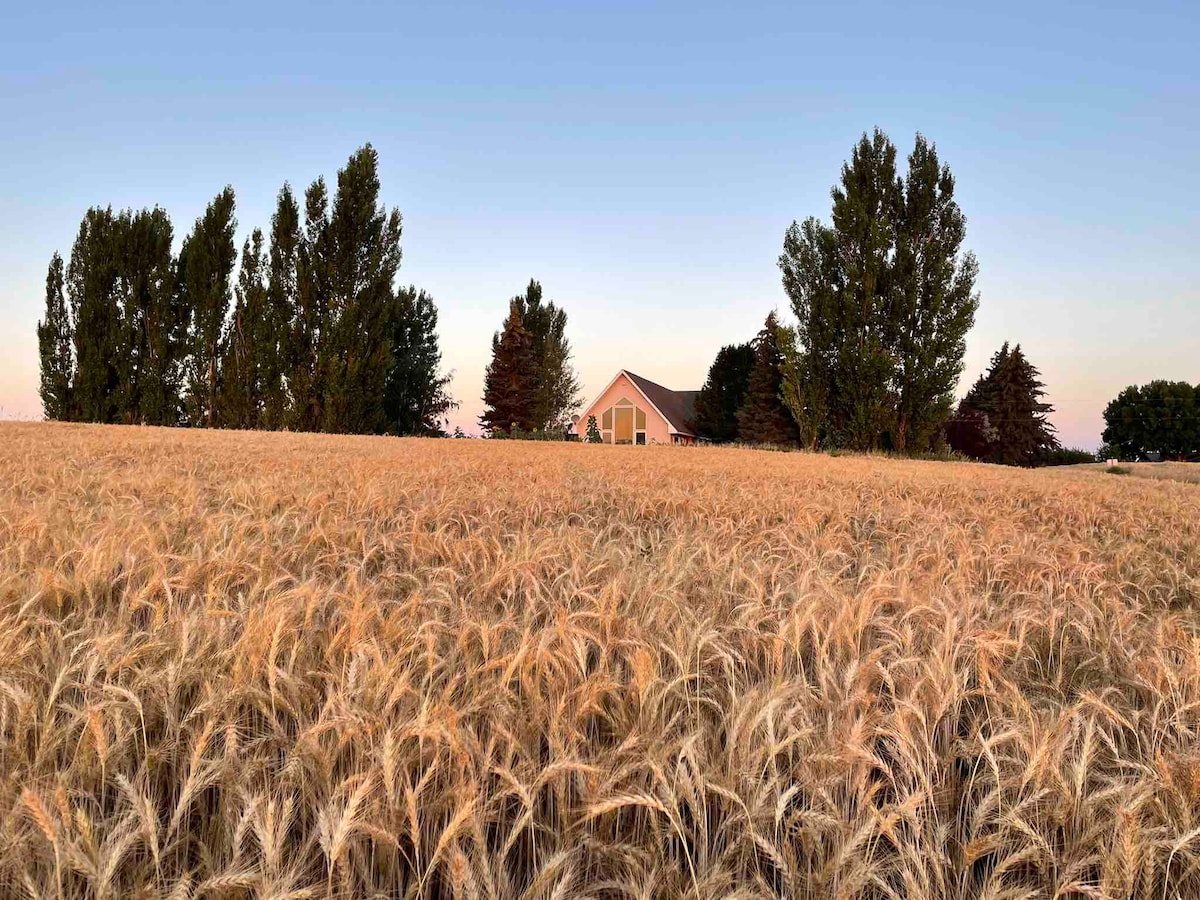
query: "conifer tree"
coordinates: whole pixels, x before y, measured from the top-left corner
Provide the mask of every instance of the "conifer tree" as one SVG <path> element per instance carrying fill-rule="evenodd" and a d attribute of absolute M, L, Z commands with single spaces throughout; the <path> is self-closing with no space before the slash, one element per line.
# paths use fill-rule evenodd
<path fill-rule="evenodd" d="M 74 417 L 81 421 L 107 423 L 118 421 L 119 359 L 123 351 L 120 308 L 116 293 L 118 244 L 116 219 L 111 209 L 90 208 L 85 215 L 73 246 L 67 269 L 66 285 L 74 327 L 75 375 L 72 386 Z"/>
<path fill-rule="evenodd" d="M 519 309 L 523 327 L 530 335 L 535 372 L 533 411 L 534 430 L 544 430 L 567 425 L 570 414 L 581 405 L 578 377 L 570 363 L 571 349 L 565 334 L 567 318 L 566 312 L 552 301 L 543 303 L 543 289 L 539 282 L 531 278 L 524 294 L 513 298 Z"/>
<path fill-rule="evenodd" d="M 603 438 L 597 424 L 595 415 L 589 415 L 587 420 L 586 433 L 586 442 L 592 444 L 598 444 L 603 442 Z"/>
<path fill-rule="evenodd" d="M 492 434 L 509 432 L 514 429 L 525 431 L 536 430 L 536 368 L 532 338 L 522 323 L 520 300 L 515 297 L 510 303 L 510 310 L 502 331 L 493 338 L 493 357 L 486 370 L 483 400 L 486 408 L 479 420 L 484 430 Z"/>
<path fill-rule="evenodd" d="M 692 426 L 697 433 L 717 444 L 738 440 L 738 414 L 749 386 L 750 375 L 754 365 L 755 351 L 751 342 L 723 346 L 719 351 L 696 398 Z"/>
<path fill-rule="evenodd" d="M 284 428 L 289 419 L 289 402 L 286 379 L 289 368 L 290 337 L 297 307 L 297 258 L 299 246 L 299 210 L 289 185 L 285 183 L 279 193 L 271 228 L 266 304 L 256 342 L 261 382 L 262 403 L 260 427 L 271 430 Z"/>
<path fill-rule="evenodd" d="M 799 437 L 796 424 L 782 398 L 782 356 L 778 342 L 778 324 L 773 310 L 768 316 L 762 329 L 754 341 L 754 362 L 743 404 L 737 415 L 739 440 L 747 443 L 783 446 L 796 446 Z"/>
<path fill-rule="evenodd" d="M 1047 416 L 1054 408 L 1041 400 L 1044 395 L 1040 374 L 1024 355 L 1019 344 L 1010 350 L 1007 341 L 993 357 L 988 371 L 978 380 L 959 405 L 957 428 L 947 431 L 953 449 L 993 462 L 1008 465 L 1031 466 L 1043 463 L 1048 453 L 1060 447 Z M 961 427 L 963 422 L 979 421 L 978 413 L 987 418 L 978 427 L 986 436 L 982 442 L 985 449 L 981 456 L 973 449 L 981 440 L 975 429 Z"/>
<path fill-rule="evenodd" d="M 73 330 L 64 295 L 64 269 L 62 257 L 56 252 L 53 256 L 47 272 L 45 291 L 45 318 L 37 324 L 40 364 L 40 391 L 45 417 L 51 420 L 69 420 L 72 416 L 71 382 L 74 374 L 72 352 Z"/>
<path fill-rule="evenodd" d="M 195 424 L 210 426 L 215 424 L 223 340 L 231 293 L 231 277 L 237 254 L 234 239 L 236 224 L 234 217 L 235 198 L 232 187 L 226 187 L 208 206 L 203 216 L 199 217 L 181 252 L 183 260 L 183 289 L 190 315 L 188 391 L 189 418 Z"/>
<path fill-rule="evenodd" d="M 388 373 L 385 394 L 385 408 L 389 432 L 400 435 L 432 436 L 444 434 L 441 420 L 455 404 L 446 391 L 451 377 L 440 372 L 441 353 L 438 343 L 437 329 L 438 313 L 432 298 L 424 292 L 410 286 L 397 292 L 396 307 L 391 338 L 392 365 Z"/>

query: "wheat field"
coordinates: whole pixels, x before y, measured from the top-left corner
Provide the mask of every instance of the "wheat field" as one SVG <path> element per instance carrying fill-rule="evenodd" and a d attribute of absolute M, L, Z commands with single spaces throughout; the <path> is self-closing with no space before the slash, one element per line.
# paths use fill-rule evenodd
<path fill-rule="evenodd" d="M 0 424 L 0 895 L 62 898 L 423 897 L 1178 898 L 1200 898 L 1200 486 L 1079 470 L 1019 471 L 987 466 L 715 449 L 649 448 L 188 431 L 49 424 Z"/>

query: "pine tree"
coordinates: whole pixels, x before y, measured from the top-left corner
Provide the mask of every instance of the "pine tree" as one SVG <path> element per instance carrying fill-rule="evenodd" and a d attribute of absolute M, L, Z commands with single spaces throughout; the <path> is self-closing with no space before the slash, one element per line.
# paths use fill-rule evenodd
<path fill-rule="evenodd" d="M 890 318 L 894 332 L 897 408 L 894 448 L 901 452 L 927 450 L 952 408 L 953 394 L 962 371 L 966 334 L 973 324 L 979 298 L 973 290 L 978 268 L 973 254 L 961 252 L 967 220 L 954 200 L 955 181 L 948 167 L 940 165 L 935 148 L 918 133 L 896 214 L 896 251 L 892 265 Z"/>
<path fill-rule="evenodd" d="M 748 343 L 722 346 L 710 367 L 705 381 L 696 398 L 693 427 L 698 434 L 716 443 L 732 442 L 738 440 L 738 422 L 737 415 L 746 394 L 755 359 L 754 346 Z"/>
<path fill-rule="evenodd" d="M 565 334 L 567 318 L 565 311 L 552 302 L 544 303 L 542 285 L 532 278 L 524 294 L 515 296 L 512 301 L 518 305 L 523 326 L 530 336 L 535 367 L 533 412 L 534 430 L 545 430 L 555 427 L 565 427 L 571 413 L 581 405 L 579 379 L 570 363 L 571 349 Z"/>
<path fill-rule="evenodd" d="M 977 419 L 976 412 L 986 416 L 986 422 L 980 427 L 994 437 L 985 441 L 985 453 L 975 457 L 1006 465 L 1033 466 L 1044 461 L 1048 453 L 1059 448 L 1053 427 L 1046 418 L 1054 410 L 1050 404 L 1042 402 L 1044 384 L 1039 379 L 1040 373 L 1025 357 L 1019 344 L 1010 350 L 1007 341 L 992 359 L 988 372 L 979 379 L 960 403 L 955 430 L 964 431 L 962 423 Z M 972 454 L 972 448 L 961 438 L 954 440 L 955 429 L 948 432 L 953 449 Z M 977 443 L 979 438 L 972 429 L 964 429 L 969 441 Z"/>
<path fill-rule="evenodd" d="M 327 341 L 323 342 L 324 395 L 322 425 L 324 431 L 347 433 L 383 433 L 388 427 L 384 398 L 388 373 L 392 366 L 390 339 L 393 331 L 395 309 L 393 285 L 400 262 L 401 215 L 397 209 L 389 211 L 379 203 L 378 156 L 369 143 L 351 156 L 346 166 L 338 174 L 338 186 L 328 227 L 330 298 Z"/>
<path fill-rule="evenodd" d="M 514 298 L 502 332 L 493 337 L 493 357 L 486 370 L 483 400 L 486 409 L 478 421 L 488 433 L 508 433 L 514 429 L 526 431 L 536 430 L 536 368 L 532 338 L 522 324 L 519 298 Z"/>
<path fill-rule="evenodd" d="M 188 392 L 189 418 L 195 424 L 211 426 L 216 423 L 220 365 L 226 317 L 230 306 L 231 278 L 237 255 L 234 239 L 236 224 L 234 217 L 235 200 L 233 189 L 227 186 L 208 206 L 204 215 L 197 219 L 192 233 L 186 238 L 181 254 L 184 261 L 183 282 L 186 301 L 190 312 Z"/>
<path fill-rule="evenodd" d="M 123 352 L 120 308 L 116 291 L 118 248 L 116 221 L 111 209 L 90 208 L 85 215 L 73 246 L 67 269 L 66 285 L 74 328 L 75 375 L 72 386 L 73 417 L 81 421 L 107 423 L 118 421 L 118 400 L 119 378 L 117 363 Z"/>
<path fill-rule="evenodd" d="M 782 399 L 782 356 L 778 342 L 778 323 L 772 310 L 754 342 L 754 362 L 743 404 L 737 415 L 739 440 L 747 443 L 783 446 L 796 446 L 799 437 L 796 424 Z"/>
<path fill-rule="evenodd" d="M 438 313 L 432 298 L 424 292 L 410 286 L 397 292 L 397 306 L 391 338 L 392 364 L 388 374 L 385 392 L 385 407 L 390 433 L 402 435 L 435 436 L 444 434 L 441 421 L 447 412 L 456 405 L 446 391 L 451 377 L 440 373 L 441 356 L 437 333 Z"/>
<path fill-rule="evenodd" d="M 263 323 L 267 312 L 266 256 L 264 250 L 264 236 L 259 228 L 243 244 L 233 312 L 222 343 L 220 399 L 218 406 L 218 422 L 223 428 L 254 429 L 260 427 L 263 401 L 263 387 L 259 339 L 264 335 Z"/>
<path fill-rule="evenodd" d="M 40 390 L 45 417 L 51 420 L 70 420 L 73 412 L 71 393 L 73 370 L 72 348 L 73 330 L 64 295 L 64 269 L 62 257 L 56 252 L 53 256 L 47 272 L 45 292 L 45 319 L 37 324 L 40 364 Z"/>
<path fill-rule="evenodd" d="M 272 430 L 284 428 L 289 419 L 289 402 L 286 379 L 289 370 L 290 336 L 293 330 L 297 304 L 297 260 L 299 245 L 299 210 L 289 185 L 285 183 L 278 195 L 276 210 L 272 217 L 267 285 L 266 306 L 255 341 L 258 356 L 262 398 L 261 427 Z"/>
<path fill-rule="evenodd" d="M 586 442 L 592 444 L 598 444 L 604 442 L 594 415 L 589 415 L 587 420 L 586 431 Z"/>

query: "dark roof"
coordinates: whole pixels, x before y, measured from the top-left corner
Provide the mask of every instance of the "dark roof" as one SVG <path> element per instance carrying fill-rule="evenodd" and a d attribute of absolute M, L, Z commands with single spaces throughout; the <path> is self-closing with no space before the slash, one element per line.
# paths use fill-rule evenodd
<path fill-rule="evenodd" d="M 674 391 L 624 369 L 626 374 L 667 419 L 669 424 L 677 433 L 694 436 L 691 423 L 694 413 L 695 401 L 699 391 Z"/>

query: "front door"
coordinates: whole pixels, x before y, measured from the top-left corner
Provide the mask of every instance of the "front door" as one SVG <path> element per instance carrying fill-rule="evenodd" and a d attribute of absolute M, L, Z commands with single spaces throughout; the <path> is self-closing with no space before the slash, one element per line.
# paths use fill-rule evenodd
<path fill-rule="evenodd" d="M 615 424 L 614 433 L 615 443 L 633 443 L 634 431 L 634 407 L 615 407 Z"/>

